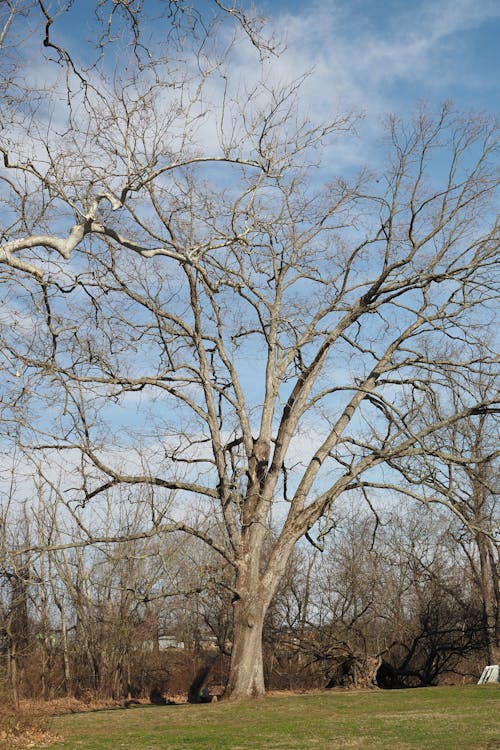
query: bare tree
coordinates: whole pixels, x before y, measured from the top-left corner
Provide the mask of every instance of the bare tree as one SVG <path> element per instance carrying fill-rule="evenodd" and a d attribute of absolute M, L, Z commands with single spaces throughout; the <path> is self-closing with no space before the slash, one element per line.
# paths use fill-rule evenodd
<path fill-rule="evenodd" d="M 124 485 L 152 487 L 151 534 L 178 528 L 193 533 L 213 547 L 233 570 L 233 646 L 227 694 L 236 697 L 263 694 L 262 627 L 296 541 L 306 534 L 318 544 L 336 499 L 357 486 L 367 492 L 383 485 L 424 497 L 407 483 L 403 459 L 414 460 L 436 450 L 434 435 L 474 414 L 486 413 L 497 400 L 492 392 L 478 397 L 466 385 L 488 322 L 498 258 L 498 221 L 493 208 L 498 186 L 496 124 L 480 116 L 460 116 L 447 104 L 435 117 L 421 109 L 410 124 L 388 121 L 388 156 L 382 170 L 348 179 L 331 175 L 327 184 L 316 184 L 317 148 L 351 126 L 348 116 L 318 127 L 300 118 L 300 82 L 272 87 L 266 79 L 244 89 L 229 75 L 234 48 L 210 23 L 187 36 L 182 26 L 174 26 L 186 43 L 185 56 L 151 43 L 146 61 L 121 60 L 112 78 L 104 64 L 89 72 L 90 83 L 63 104 L 54 83 L 51 109 L 33 112 L 26 92 L 22 108 L 10 110 L 10 131 L 2 131 L 4 224 L 0 258 L 6 269 L 4 285 L 16 285 L 3 317 L 2 346 L 10 382 L 26 421 L 18 426 L 20 444 L 68 467 L 67 497 L 84 505 Z M 424 424 L 418 408 L 422 392 L 438 393 L 443 410 Z M 197 503 L 212 524 L 201 531 L 190 526 L 182 508 Z M 447 340 L 460 340 L 460 357 L 445 355 Z M 485 352 L 482 367 L 493 369 L 493 352 Z M 83 480 L 77 488 L 71 466 L 77 465 Z M 174 500 L 167 511 L 157 511 L 167 497 Z"/>
<path fill-rule="evenodd" d="M 310 616 L 303 632 L 295 626 L 289 634 L 295 636 L 295 651 L 303 657 L 303 671 L 322 676 L 324 685 L 402 687 L 436 684 L 446 675 L 458 674 L 472 677 L 477 670 L 477 660 L 484 652 L 481 621 L 481 610 L 476 583 L 469 567 L 469 561 L 454 537 L 449 515 L 444 511 L 431 506 L 424 508 L 416 504 L 382 509 L 377 517 L 352 502 L 342 516 L 337 508 L 334 530 L 329 534 L 324 551 L 312 577 Z"/>
<path fill-rule="evenodd" d="M 427 500 L 442 504 L 454 513 L 455 519 L 453 530 L 456 542 L 467 556 L 481 600 L 484 644 L 488 660 L 491 664 L 497 660 L 500 646 L 500 542 L 499 538 L 500 518 L 498 503 L 498 460 L 500 453 L 498 449 L 499 430 L 498 411 L 481 410 L 465 419 L 451 424 L 434 436 L 432 447 L 423 460 L 411 463 L 404 461 L 403 471 L 409 487 L 427 486 Z M 471 374 L 466 387 L 480 400 L 487 397 L 497 389 L 497 379 L 490 373 L 485 373 L 480 363 Z M 443 417 L 444 408 L 436 394 L 428 392 L 419 412 L 422 425 Z"/>

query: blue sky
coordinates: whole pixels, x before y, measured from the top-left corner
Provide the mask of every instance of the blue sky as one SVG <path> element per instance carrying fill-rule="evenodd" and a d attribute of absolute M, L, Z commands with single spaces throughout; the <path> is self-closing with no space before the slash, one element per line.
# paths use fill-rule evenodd
<path fill-rule="evenodd" d="M 291 71 L 314 67 L 310 90 L 310 102 L 319 109 L 326 109 L 333 104 L 362 110 L 367 117 L 378 117 L 390 111 L 404 112 L 412 109 L 416 100 L 424 99 L 434 103 L 451 98 L 459 107 L 497 111 L 500 99 L 500 3 L 496 0 L 419 0 L 411 3 L 400 0 L 258 0 L 256 6 L 287 39 L 288 47 L 280 63 Z"/>
<path fill-rule="evenodd" d="M 286 82 L 298 78 L 309 70 L 310 76 L 301 94 L 304 109 L 314 122 L 330 120 L 340 113 L 352 112 L 364 118 L 359 128 L 361 139 L 335 154 L 339 169 L 371 162 L 370 147 L 381 133 L 381 123 L 386 115 L 396 113 L 406 117 L 414 111 L 417 103 L 424 101 L 435 107 L 450 98 L 459 109 L 498 112 L 500 98 L 500 0 L 494 0 L 377 0 L 239 0 L 244 6 L 267 18 L 267 29 L 284 42 L 285 48 L 281 55 L 268 61 L 269 76 L 272 81 Z M 75 0 L 70 12 L 59 18 L 54 26 L 54 34 L 64 45 L 66 36 L 84 52 L 86 39 L 92 36 L 93 16 L 85 0 Z M 250 83 L 259 74 L 254 47 L 242 44 L 237 46 L 232 73 L 242 81 Z M 193 0 L 202 14 L 214 12 L 214 0 Z M 164 0 L 150 0 L 144 4 L 145 13 L 165 7 Z M 156 28 L 159 34 L 163 33 L 161 24 Z"/>
<path fill-rule="evenodd" d="M 280 57 L 269 62 L 273 78 L 285 81 L 298 77 L 308 70 L 312 71 L 303 91 L 304 105 L 313 120 L 330 119 L 340 112 L 351 110 L 364 116 L 364 123 L 360 127 L 362 138 L 350 141 L 335 153 L 340 171 L 346 165 L 370 162 L 370 145 L 381 132 L 380 123 L 390 111 L 406 115 L 414 110 L 416 102 L 427 99 L 434 106 L 451 97 L 459 108 L 497 112 L 500 99 L 500 1 L 496 0 L 419 0 L 411 3 L 393 0 L 382 2 L 371 0 L 256 0 L 256 9 L 268 17 L 270 26 L 286 40 L 287 47 Z M 85 0 L 75 0 L 74 11 L 61 26 L 65 34 L 80 40 L 86 35 L 82 33 L 87 6 Z M 239 73 L 243 79 L 256 74 L 255 50 L 243 44 L 238 50 Z M 131 416 L 129 409 L 127 417 L 129 423 L 141 420 L 139 415 Z M 212 0 L 200 0 L 199 5 L 212 7 Z M 75 17 L 83 23 L 76 26 Z"/>
<path fill-rule="evenodd" d="M 312 109 L 325 112 L 334 108 L 352 108 L 369 116 L 380 116 L 387 112 L 411 110 L 415 101 L 422 99 L 437 103 L 450 98 L 460 107 L 497 111 L 500 100 L 500 0 L 389 0 L 239 0 L 244 8 L 253 9 L 268 20 L 268 29 L 274 29 L 279 38 L 285 40 L 287 48 L 273 66 L 284 76 L 298 76 L 306 70 L 313 70 L 309 87 L 309 103 Z M 70 12 L 57 19 L 54 29 L 84 43 L 93 24 L 93 14 L 85 0 L 75 0 Z M 255 70 L 255 50 L 241 46 L 242 63 L 247 59 L 250 72 Z M 193 0 L 202 13 L 214 11 L 213 0 Z M 143 5 L 148 14 L 156 5 L 164 8 L 164 0 L 151 0 Z M 238 0 L 228 1 L 224 5 L 238 4 Z"/>

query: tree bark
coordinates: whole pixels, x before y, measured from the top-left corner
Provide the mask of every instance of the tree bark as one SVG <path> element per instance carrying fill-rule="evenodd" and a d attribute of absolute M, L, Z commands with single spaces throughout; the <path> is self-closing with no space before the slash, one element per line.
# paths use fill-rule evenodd
<path fill-rule="evenodd" d="M 239 598 L 233 603 L 234 613 L 234 630 L 229 679 L 226 689 L 225 695 L 232 699 L 237 699 L 262 696 L 265 692 L 262 641 L 264 619 L 267 606 L 261 596 L 246 597 L 246 600 Z"/>
<path fill-rule="evenodd" d="M 63 605 L 60 609 L 61 637 L 61 642 L 63 662 L 64 680 L 64 688 L 66 696 L 72 696 L 72 687 L 71 672 L 69 650 L 68 643 L 67 628 L 66 613 Z"/>
<path fill-rule="evenodd" d="M 268 560 L 263 562 L 265 548 L 266 534 L 263 523 L 254 523 L 243 542 L 242 546 L 246 553 L 241 555 L 237 569 L 236 586 L 236 594 L 233 600 L 233 645 L 231 654 L 230 671 L 225 693 L 225 697 L 235 699 L 257 697 L 265 694 L 263 651 L 263 627 L 266 614 L 284 573 L 296 540 L 289 536 L 276 545 Z"/>
<path fill-rule="evenodd" d="M 476 543 L 479 551 L 480 579 L 481 594 L 483 614 L 483 623 L 484 639 L 487 653 L 487 657 L 489 664 L 495 664 L 498 654 L 498 614 L 495 599 L 495 593 L 498 587 L 495 578 L 495 573 L 494 566 L 489 564 L 490 560 L 488 553 L 488 540 L 482 532 L 476 533 Z"/>

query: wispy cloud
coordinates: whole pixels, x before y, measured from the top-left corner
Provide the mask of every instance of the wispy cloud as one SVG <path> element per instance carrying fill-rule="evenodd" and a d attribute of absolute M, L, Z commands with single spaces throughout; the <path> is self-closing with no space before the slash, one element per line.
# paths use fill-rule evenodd
<path fill-rule="evenodd" d="M 270 20 L 279 29 L 286 30 L 287 49 L 275 69 L 275 75 L 294 78 L 307 69 L 312 70 L 306 93 L 307 104 L 315 114 L 325 115 L 340 108 L 361 111 L 371 117 L 379 117 L 389 111 L 399 111 L 411 108 L 416 99 L 442 100 L 450 97 L 459 99 L 458 105 L 483 107 L 479 89 L 498 87 L 495 71 L 481 71 L 480 63 L 476 59 L 483 37 L 487 37 L 492 25 L 500 23 L 500 6 L 496 0 L 483 0 L 479 3 L 472 0 L 424 0 L 413 4 L 392 3 L 342 2 L 330 0 L 302 4 L 300 11 L 277 10 Z"/>

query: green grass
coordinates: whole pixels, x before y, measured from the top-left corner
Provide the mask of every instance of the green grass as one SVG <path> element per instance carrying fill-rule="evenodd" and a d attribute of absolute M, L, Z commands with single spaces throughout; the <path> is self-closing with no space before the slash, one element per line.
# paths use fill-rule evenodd
<path fill-rule="evenodd" d="M 304 695 L 272 696 L 261 700 L 237 703 L 224 702 L 197 706 L 185 705 L 158 707 L 140 707 L 62 716 L 53 719 L 52 727 L 64 740 L 49 747 L 60 750 L 236 750 L 333 750 L 347 748 L 359 748 L 365 750 L 429 750 L 500 750 L 500 686 L 466 686 L 394 691 L 341 692 L 333 691 Z"/>

